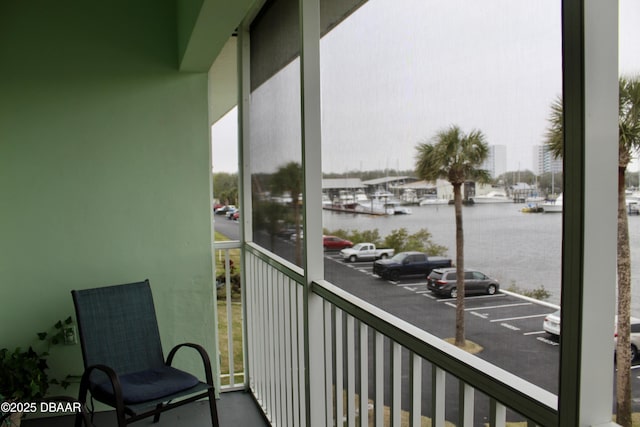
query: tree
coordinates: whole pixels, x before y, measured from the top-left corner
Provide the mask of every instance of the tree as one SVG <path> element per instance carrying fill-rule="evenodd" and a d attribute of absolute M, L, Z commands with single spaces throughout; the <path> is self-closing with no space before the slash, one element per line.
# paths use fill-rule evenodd
<path fill-rule="evenodd" d="M 213 173 L 213 181 L 214 197 L 224 204 L 237 204 L 238 198 L 238 174 L 221 173 Z"/>
<path fill-rule="evenodd" d="M 619 80 L 619 93 L 618 184 L 617 237 L 618 241 L 617 274 L 618 278 L 617 329 L 618 335 L 616 353 L 617 368 L 616 373 L 616 422 L 623 426 L 631 426 L 631 381 L 630 372 L 631 362 L 629 349 L 630 345 L 631 268 L 628 223 L 625 196 L 625 174 L 632 157 L 640 147 L 640 81 L 637 77 L 629 79 L 622 76 Z M 562 98 L 558 98 L 552 103 L 545 143 L 556 158 L 563 155 L 564 147 L 564 137 L 563 126 L 564 122 Z"/>
<path fill-rule="evenodd" d="M 273 176 L 271 180 L 271 186 L 273 194 L 282 194 L 289 191 L 291 198 L 291 203 L 293 207 L 293 214 L 296 233 L 295 246 L 295 262 L 298 266 L 302 264 L 302 235 L 301 231 L 300 204 L 299 196 L 302 190 L 302 168 L 300 164 L 292 161 L 279 168 Z"/>
<path fill-rule="evenodd" d="M 488 155 L 488 148 L 483 133 L 478 130 L 473 130 L 468 134 L 464 134 L 458 126 L 454 125 L 437 133 L 430 143 L 421 143 L 417 145 L 416 173 L 420 178 L 429 181 L 434 181 L 439 178 L 448 180 L 453 186 L 454 197 L 456 232 L 456 259 L 457 279 L 456 322 L 455 345 L 461 347 L 465 346 L 464 319 L 464 244 L 462 210 L 462 185 L 469 180 L 473 180 L 484 183 L 489 182 L 490 176 L 487 171 L 479 168 Z"/>

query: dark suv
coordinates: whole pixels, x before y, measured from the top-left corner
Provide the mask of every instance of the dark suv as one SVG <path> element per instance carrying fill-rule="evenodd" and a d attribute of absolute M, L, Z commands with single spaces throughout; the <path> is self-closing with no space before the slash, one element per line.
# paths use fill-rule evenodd
<path fill-rule="evenodd" d="M 455 267 L 445 269 L 435 269 L 427 276 L 427 288 L 436 294 L 449 296 L 452 298 L 457 298 L 457 276 Z M 492 295 L 499 291 L 499 283 L 494 279 L 478 271 L 472 270 L 465 270 L 464 274 L 465 294 L 476 294 L 481 293 Z"/>

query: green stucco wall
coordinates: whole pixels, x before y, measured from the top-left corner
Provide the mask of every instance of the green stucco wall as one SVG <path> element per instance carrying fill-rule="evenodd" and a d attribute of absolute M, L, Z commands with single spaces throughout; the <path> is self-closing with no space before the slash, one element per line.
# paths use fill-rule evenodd
<path fill-rule="evenodd" d="M 214 360 L 214 293 L 211 240 L 210 159 L 206 73 L 178 73 L 175 0 L 122 0 L 102 2 L 40 0 L 0 2 L 0 217 L 0 348 L 31 345 L 36 332 L 73 313 L 70 290 L 151 279 L 165 352 L 176 343 L 188 341 L 204 344 Z M 55 372 L 81 372 L 80 346 L 52 350 L 51 364 Z"/>

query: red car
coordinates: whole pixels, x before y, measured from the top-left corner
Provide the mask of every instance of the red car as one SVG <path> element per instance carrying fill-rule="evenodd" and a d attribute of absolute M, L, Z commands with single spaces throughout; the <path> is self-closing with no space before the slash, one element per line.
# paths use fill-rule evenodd
<path fill-rule="evenodd" d="M 353 246 L 353 242 L 334 236 L 323 236 L 323 246 L 325 250 L 341 250 L 345 248 L 349 248 Z"/>

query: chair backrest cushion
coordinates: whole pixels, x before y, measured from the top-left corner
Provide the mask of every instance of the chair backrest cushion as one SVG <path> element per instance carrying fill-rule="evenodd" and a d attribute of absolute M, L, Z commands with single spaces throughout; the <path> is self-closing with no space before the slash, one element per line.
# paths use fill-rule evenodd
<path fill-rule="evenodd" d="M 111 367 L 120 375 L 164 366 L 164 359 L 150 285 L 148 280 L 141 282 L 90 289 L 72 291 L 85 367 L 97 364 L 103 364 Z"/>

